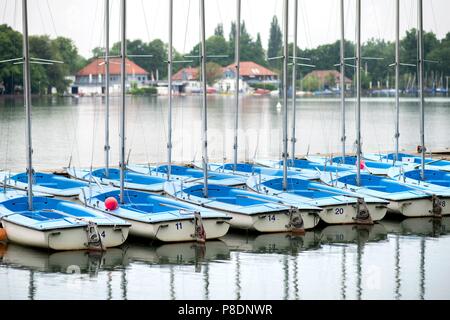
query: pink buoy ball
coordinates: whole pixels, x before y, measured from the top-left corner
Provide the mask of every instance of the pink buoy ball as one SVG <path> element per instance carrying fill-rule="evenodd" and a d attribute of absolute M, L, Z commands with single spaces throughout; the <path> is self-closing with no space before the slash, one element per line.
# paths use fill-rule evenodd
<path fill-rule="evenodd" d="M 108 197 L 105 201 L 105 205 L 106 209 L 110 210 L 114 210 L 118 208 L 118 201 L 113 197 Z"/>
<path fill-rule="evenodd" d="M 365 163 L 364 160 L 361 160 L 360 164 L 360 168 L 362 171 L 365 167 Z"/>

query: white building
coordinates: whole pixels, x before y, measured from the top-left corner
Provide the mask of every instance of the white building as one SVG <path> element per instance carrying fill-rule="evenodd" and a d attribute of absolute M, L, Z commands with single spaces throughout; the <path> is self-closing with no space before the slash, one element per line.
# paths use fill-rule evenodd
<path fill-rule="evenodd" d="M 75 74 L 75 80 L 72 85 L 71 92 L 72 94 L 89 95 L 103 94 L 105 90 L 105 66 L 104 59 L 98 59 L 100 58 L 94 60 Z M 134 83 L 138 88 L 148 83 L 148 79 L 149 73 L 129 59 L 126 59 L 126 88 L 129 89 Z M 120 72 L 121 60 L 118 58 L 112 58 L 110 62 L 109 70 L 110 74 L 110 93 L 120 92 Z"/>

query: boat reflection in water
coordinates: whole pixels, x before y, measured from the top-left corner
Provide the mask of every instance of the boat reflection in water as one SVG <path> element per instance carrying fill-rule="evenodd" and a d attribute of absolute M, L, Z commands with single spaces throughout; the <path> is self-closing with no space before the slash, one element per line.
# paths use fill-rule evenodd
<path fill-rule="evenodd" d="M 52 273 L 81 274 L 88 274 L 92 276 L 97 275 L 100 270 L 110 270 L 123 265 L 122 252 L 121 248 L 110 248 L 105 251 L 69 251 L 57 252 L 22 246 L 14 243 L 0 243 L 0 263 L 18 269 L 25 269 L 39 272 Z"/>
<path fill-rule="evenodd" d="M 322 229 L 320 233 L 321 237 L 321 243 L 325 244 L 342 243 L 347 244 L 351 243 L 362 244 L 368 242 L 375 242 L 385 240 L 387 240 L 387 229 L 381 224 L 377 223 L 373 225 L 331 225 L 326 227 Z"/>
<path fill-rule="evenodd" d="M 145 242 L 139 242 L 135 240 L 122 247 L 124 258 L 124 264 L 132 264 L 137 262 L 155 265 L 195 265 L 195 272 L 200 272 L 202 264 L 209 261 L 220 260 L 230 260 L 230 251 L 227 245 L 222 240 L 212 240 L 208 241 L 204 244 L 191 242 L 160 244 L 150 246 Z"/>
<path fill-rule="evenodd" d="M 450 241 L 450 216 L 441 219 L 423 218 L 387 220 L 371 225 L 330 225 L 308 231 L 303 235 L 293 235 L 289 233 L 276 233 L 262 234 L 232 231 L 220 240 L 208 241 L 205 245 L 194 243 L 150 243 L 145 240 L 132 240 L 118 248 L 113 248 L 99 254 L 83 251 L 51 252 L 25 247 L 11 243 L 0 243 L 0 298 L 36 299 L 47 298 L 70 299 L 285 299 L 427 299 L 450 297 L 450 290 L 442 278 L 450 266 L 450 256 L 447 249 Z"/>
<path fill-rule="evenodd" d="M 258 234 L 234 231 L 230 231 L 225 237 L 221 238 L 232 251 L 239 251 L 257 253 L 274 253 L 296 255 L 301 251 L 318 249 L 320 246 L 320 237 L 315 231 L 306 231 L 304 235 L 298 235 L 290 233 L 278 233 Z"/>
<path fill-rule="evenodd" d="M 440 218 L 427 217 L 419 218 L 409 218 L 401 220 L 384 220 L 380 222 L 387 230 L 390 233 L 400 235 L 410 235 L 417 236 L 434 237 L 438 237 L 441 235 L 445 235 L 450 234 L 450 217 L 446 216 Z"/>

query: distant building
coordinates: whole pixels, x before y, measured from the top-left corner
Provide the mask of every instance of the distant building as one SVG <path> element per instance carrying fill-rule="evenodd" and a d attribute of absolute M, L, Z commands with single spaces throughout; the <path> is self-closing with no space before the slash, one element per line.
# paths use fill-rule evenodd
<path fill-rule="evenodd" d="M 278 84 L 278 75 L 272 71 L 262 66 L 250 61 L 242 61 L 240 64 L 240 91 L 247 91 L 249 86 L 253 83 L 272 84 Z M 186 67 L 180 70 L 172 76 L 173 84 L 176 92 L 197 93 L 201 92 L 201 86 L 199 68 Z M 214 88 L 219 92 L 235 92 L 235 64 L 231 64 L 223 68 L 223 78 L 214 84 Z"/>
<path fill-rule="evenodd" d="M 225 93 L 234 93 L 236 90 L 236 82 L 234 78 L 224 78 L 214 83 L 214 88 L 218 91 L 216 92 Z M 241 79 L 239 79 L 239 92 L 247 92 L 249 88 L 248 84 Z"/>
<path fill-rule="evenodd" d="M 179 92 L 190 93 L 200 93 L 202 88 L 200 80 L 199 72 L 199 68 L 193 68 L 189 66 L 189 67 L 181 69 L 172 76 L 172 85 L 175 91 Z"/>
<path fill-rule="evenodd" d="M 316 70 L 307 74 L 303 79 L 310 77 L 318 78 L 320 89 L 325 90 L 340 90 L 340 86 L 341 76 L 340 72 L 333 70 Z M 344 81 L 346 90 L 350 89 L 353 81 L 346 77 L 344 77 Z"/>
<path fill-rule="evenodd" d="M 269 83 L 274 84 L 278 84 L 278 75 L 274 72 L 267 68 L 257 64 L 251 61 L 240 61 L 240 70 L 239 74 L 243 81 L 249 84 L 256 83 L 263 83 L 267 84 Z M 235 65 L 234 63 L 224 68 L 224 78 L 235 78 Z"/>
<path fill-rule="evenodd" d="M 72 85 L 71 93 L 74 94 L 86 95 L 97 94 L 101 94 L 105 92 L 105 67 L 103 58 L 97 58 L 76 73 L 75 80 Z M 129 59 L 126 59 L 126 88 L 130 88 L 133 82 L 139 87 L 141 87 L 149 82 L 149 73 Z M 110 61 L 110 93 L 121 91 L 120 85 L 121 71 L 120 73 L 121 61 L 119 58 L 112 58 Z"/>

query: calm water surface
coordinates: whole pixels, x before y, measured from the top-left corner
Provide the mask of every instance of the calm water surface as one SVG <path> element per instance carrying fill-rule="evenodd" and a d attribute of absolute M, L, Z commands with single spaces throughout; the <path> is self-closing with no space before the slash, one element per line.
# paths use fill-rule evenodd
<path fill-rule="evenodd" d="M 192 244 L 164 244 L 132 241 L 119 248 L 110 249 L 101 255 L 78 252 L 48 252 L 0 242 L 0 299 L 387 299 L 450 299 L 450 284 L 448 277 L 450 266 L 450 220 L 448 216 L 440 221 L 427 218 L 399 220 L 385 220 L 373 226 L 324 226 L 299 237 L 282 234 L 257 235 L 242 233 L 230 233 L 219 241 L 208 242 L 205 247 Z M 101 98 L 34 98 L 33 121 L 34 164 L 39 169 L 56 169 L 67 165 L 70 159 L 77 166 L 101 165 L 103 161 L 104 129 L 104 108 Z M 127 149 L 131 149 L 130 162 L 164 162 L 166 155 L 167 115 L 166 98 L 130 98 L 127 111 Z M 242 101 L 240 124 L 240 160 L 251 160 L 256 157 L 279 157 L 281 150 L 281 131 L 282 111 L 276 108 L 277 99 L 268 97 L 244 97 Z M 297 122 L 298 154 L 339 152 L 340 105 L 338 99 L 305 99 L 300 101 Z M 25 166 L 24 134 L 24 112 L 22 100 L 0 97 L 0 169 L 23 170 Z M 189 161 L 200 158 L 201 101 L 199 97 L 176 97 L 174 116 L 174 160 Z M 393 149 L 394 113 L 392 99 L 366 99 L 362 105 L 363 150 L 368 152 Z M 233 125 L 233 97 L 210 96 L 209 101 L 209 157 L 217 161 L 231 158 Z M 450 99 L 428 99 L 426 109 L 426 140 L 429 149 L 450 147 Z M 414 99 L 404 99 L 401 104 L 401 146 L 406 149 L 414 149 L 419 143 L 419 109 Z M 118 98 L 114 97 L 111 108 L 111 127 L 112 163 L 118 163 Z M 348 150 L 352 150 L 354 135 L 354 105 L 349 101 L 347 116 Z"/>
<path fill-rule="evenodd" d="M 103 164 L 104 128 L 104 107 L 102 98 L 83 97 L 79 99 L 67 98 L 33 98 L 33 128 L 34 162 L 38 169 L 54 169 L 66 166 L 71 158 L 75 166 L 99 166 Z M 143 163 L 166 162 L 167 126 L 167 97 L 127 97 L 127 137 L 126 148 L 130 155 L 130 162 Z M 239 160 L 251 160 L 255 158 L 278 158 L 281 154 L 282 126 L 282 110 L 275 107 L 279 99 L 271 97 L 250 97 L 242 97 L 239 127 Z M 338 99 L 311 99 L 299 99 L 296 123 L 297 129 L 297 154 L 316 153 L 340 153 L 340 103 Z M 201 101 L 199 95 L 174 98 L 173 139 L 173 160 L 181 162 L 199 160 L 201 156 Z M 25 163 L 25 124 L 23 102 L 20 98 L 13 99 L 0 97 L 0 168 L 12 170 L 23 170 Z M 363 151 L 370 152 L 394 149 L 394 122 L 395 116 L 393 99 L 392 98 L 362 99 L 362 135 Z M 234 101 L 232 96 L 208 96 L 208 142 L 210 160 L 221 161 L 232 158 L 234 118 Z M 426 144 L 429 150 L 450 147 L 450 98 L 429 98 L 426 105 Z M 415 99 L 406 98 L 401 101 L 400 143 L 402 149 L 413 150 L 420 144 L 419 127 L 419 107 Z M 118 112 L 119 97 L 112 97 L 110 137 L 112 164 L 118 164 L 119 123 Z M 347 150 L 354 151 L 354 102 L 349 100 L 346 113 L 347 135 Z"/>
<path fill-rule="evenodd" d="M 191 243 L 177 244 L 159 244 L 144 242 L 130 242 L 120 248 L 109 249 L 102 255 L 91 255 L 85 252 L 60 252 L 52 253 L 11 244 L 0 244 L 0 299 L 450 299 L 450 284 L 447 279 L 450 268 L 450 218 L 444 218 L 441 222 L 426 218 L 400 220 L 387 220 L 373 226 L 329 226 L 295 237 L 283 233 L 257 235 L 241 233 L 230 233 L 219 241 L 209 241 L 205 247 Z"/>

